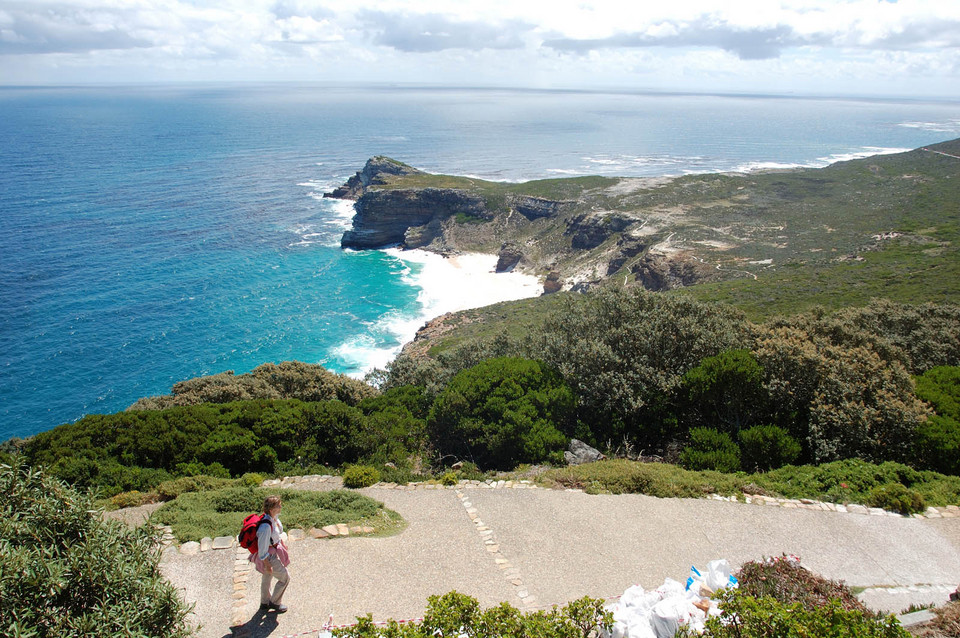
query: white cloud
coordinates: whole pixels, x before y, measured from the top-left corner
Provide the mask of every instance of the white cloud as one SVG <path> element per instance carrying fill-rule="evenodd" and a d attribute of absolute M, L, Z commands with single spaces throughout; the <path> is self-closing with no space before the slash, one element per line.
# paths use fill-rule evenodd
<path fill-rule="evenodd" d="M 651 87 L 712 90 L 720 77 L 728 88 L 757 90 L 759 82 L 801 90 L 819 90 L 826 78 L 842 89 L 883 92 L 894 86 L 960 95 L 960 3 L 937 0 L 745 0 L 721 3 L 716 0 L 673 0 L 666 2 L 563 0 L 491 0 L 468 3 L 457 0 L 238 0 L 227 3 L 211 0 L 0 0 L 0 83 L 52 83 L 64 81 L 67 68 L 70 81 L 261 79 L 485 83 L 519 86 L 636 85 L 639 80 Z"/>

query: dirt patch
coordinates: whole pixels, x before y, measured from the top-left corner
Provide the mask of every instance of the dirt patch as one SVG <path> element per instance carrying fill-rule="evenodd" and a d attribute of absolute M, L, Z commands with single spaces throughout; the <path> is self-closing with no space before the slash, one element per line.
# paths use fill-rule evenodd
<path fill-rule="evenodd" d="M 118 520 L 133 528 L 143 525 L 149 518 L 151 514 L 163 505 L 163 503 L 153 503 L 140 506 L 120 509 L 103 513 L 106 520 Z"/>
<path fill-rule="evenodd" d="M 673 177 L 660 176 L 662 177 L 636 178 L 624 178 L 614 185 L 604 190 L 604 194 L 618 196 L 629 195 L 644 190 L 662 187 L 670 183 L 677 178 Z"/>

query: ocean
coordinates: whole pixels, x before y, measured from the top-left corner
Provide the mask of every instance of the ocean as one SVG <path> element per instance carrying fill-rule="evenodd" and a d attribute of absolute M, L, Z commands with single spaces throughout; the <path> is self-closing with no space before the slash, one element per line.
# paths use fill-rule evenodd
<path fill-rule="evenodd" d="M 227 370 L 244 373 L 262 363 L 295 359 L 356 375 L 387 362 L 422 323 L 443 309 L 435 271 L 428 277 L 429 261 L 404 259 L 397 251 L 340 251 L 339 238 L 350 223 L 352 204 L 321 197 L 362 167 L 368 156 L 384 154 L 429 171 L 509 181 L 591 174 L 649 176 L 793 166 L 822 166 L 834 161 L 912 148 L 960 136 L 960 102 L 557 91 L 275 85 L 54 88 L 0 88 L 0 439 L 30 435 L 89 414 L 120 411 L 140 397 L 168 393 L 176 381 Z"/>

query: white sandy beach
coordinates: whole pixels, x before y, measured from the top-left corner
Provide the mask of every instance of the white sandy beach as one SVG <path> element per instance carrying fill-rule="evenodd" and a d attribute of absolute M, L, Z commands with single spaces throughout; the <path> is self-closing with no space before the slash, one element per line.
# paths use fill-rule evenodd
<path fill-rule="evenodd" d="M 536 276 L 514 272 L 496 273 L 495 268 L 498 259 L 496 255 L 469 253 L 447 258 L 425 250 L 404 250 L 394 248 L 383 251 L 409 266 L 408 283 L 420 288 L 418 299 L 421 309 L 414 315 L 390 314 L 365 334 L 337 348 L 337 354 L 358 366 L 360 371 L 352 374 L 360 377 L 375 368 L 383 368 L 398 354 L 404 344 L 412 340 L 420 328 L 428 321 L 446 313 L 486 306 L 500 302 L 539 296 L 542 292 L 542 284 Z M 395 345 L 385 347 L 382 340 L 370 336 L 370 332 L 388 333 Z"/>
<path fill-rule="evenodd" d="M 425 321 L 446 313 L 489 305 L 499 302 L 539 296 L 542 292 L 542 285 L 537 277 L 515 272 L 495 273 L 495 267 L 498 259 L 496 255 L 469 253 L 448 258 L 423 250 L 412 250 L 388 249 L 386 252 L 409 264 L 420 264 L 421 270 L 415 281 L 422 289 L 419 299 L 423 306 L 423 313 Z"/>

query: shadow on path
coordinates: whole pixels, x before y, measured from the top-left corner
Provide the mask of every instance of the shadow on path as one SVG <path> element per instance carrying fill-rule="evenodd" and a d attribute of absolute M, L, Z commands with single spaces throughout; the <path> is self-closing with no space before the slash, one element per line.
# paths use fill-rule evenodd
<path fill-rule="evenodd" d="M 278 626 L 277 613 L 275 610 L 266 610 L 258 608 L 250 620 L 240 626 L 232 627 L 230 633 L 225 634 L 223 638 L 263 638 L 268 636 L 276 630 Z"/>

